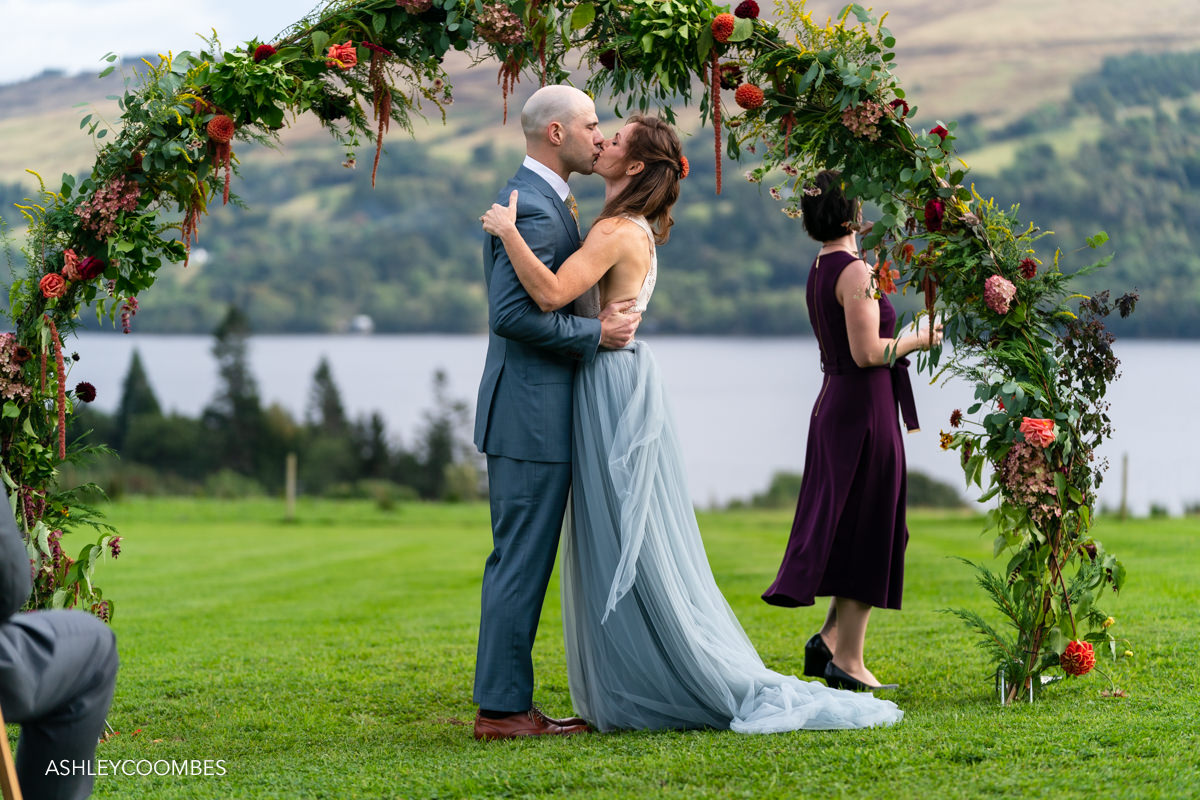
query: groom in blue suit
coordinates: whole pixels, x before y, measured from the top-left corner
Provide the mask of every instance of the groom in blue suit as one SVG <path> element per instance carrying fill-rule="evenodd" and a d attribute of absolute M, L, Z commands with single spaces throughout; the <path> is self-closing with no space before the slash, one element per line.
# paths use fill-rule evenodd
<path fill-rule="evenodd" d="M 484 271 L 489 303 L 489 345 L 478 395 L 474 441 L 487 458 L 494 549 L 485 563 L 474 695 L 479 708 L 473 733 L 478 740 L 587 731 L 584 720 L 549 718 L 533 705 L 532 648 L 547 587 L 554 564 L 571 478 L 572 384 L 577 363 L 591 361 L 599 347 L 620 348 L 631 342 L 641 314 L 627 313 L 634 301 L 611 305 L 593 319 L 559 311 L 543 313 L 521 285 L 500 240 L 489 236 L 484 247 Z M 531 95 L 520 116 L 528 152 L 522 166 L 499 193 L 497 202 L 506 203 L 513 189 L 520 190 L 517 229 L 547 268 L 556 271 L 581 244 L 576 211 L 566 180 L 571 173 L 590 174 L 603 142 L 593 101 L 584 93 L 569 86 L 546 86 Z"/>

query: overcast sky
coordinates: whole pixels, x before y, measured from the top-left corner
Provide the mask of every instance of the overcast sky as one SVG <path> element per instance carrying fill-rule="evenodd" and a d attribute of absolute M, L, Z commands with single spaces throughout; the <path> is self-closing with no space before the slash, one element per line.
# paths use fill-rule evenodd
<path fill-rule="evenodd" d="M 0 24 L 8 44 L 0 58 L 0 83 L 9 83 L 33 76 L 51 67 L 71 72 L 101 71 L 103 55 L 109 51 L 128 56 L 199 48 L 202 44 L 195 34 L 210 34 L 214 27 L 227 48 L 255 37 L 265 41 L 314 9 L 319 0 L 0 0 Z"/>

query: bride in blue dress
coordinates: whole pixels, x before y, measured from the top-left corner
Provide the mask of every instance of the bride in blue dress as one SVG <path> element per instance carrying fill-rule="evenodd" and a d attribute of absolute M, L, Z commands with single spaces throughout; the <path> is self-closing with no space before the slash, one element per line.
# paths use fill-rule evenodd
<path fill-rule="evenodd" d="M 562 609 L 571 699 L 578 713 L 601 730 L 636 729 L 726 728 L 746 733 L 871 727 L 896 723 L 904 713 L 892 702 L 777 673 L 765 667 L 716 584 L 708 562 L 690 498 L 681 451 L 654 356 L 640 340 L 621 350 L 603 351 L 577 370 L 574 387 L 572 491 L 562 538 Z M 602 307 L 616 300 L 636 299 L 636 309 L 645 313 L 657 278 L 656 246 L 668 241 L 671 211 L 687 168 L 678 137 L 669 125 L 653 117 L 634 116 L 604 147 L 593 168 L 606 182 L 605 207 L 580 249 L 554 273 L 547 269 L 526 244 L 515 227 L 517 191 L 506 206 L 496 204 L 483 217 L 485 231 L 500 238 L 524 287 L 543 310 L 561 309 L 596 285 Z"/>

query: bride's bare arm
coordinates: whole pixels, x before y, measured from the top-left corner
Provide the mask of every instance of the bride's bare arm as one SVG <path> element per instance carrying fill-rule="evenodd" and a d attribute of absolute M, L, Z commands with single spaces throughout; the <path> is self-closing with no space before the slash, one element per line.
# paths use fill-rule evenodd
<path fill-rule="evenodd" d="M 556 273 L 547 268 L 528 246 L 515 226 L 518 191 L 513 189 L 508 206 L 494 204 L 481 218 L 484 231 L 501 240 L 524 288 L 544 312 L 561 308 L 578 297 L 595 284 L 622 256 L 626 245 L 625 237 L 618 233 L 621 223 L 616 220 L 603 220 L 593 228 L 579 250 L 564 262 Z"/>

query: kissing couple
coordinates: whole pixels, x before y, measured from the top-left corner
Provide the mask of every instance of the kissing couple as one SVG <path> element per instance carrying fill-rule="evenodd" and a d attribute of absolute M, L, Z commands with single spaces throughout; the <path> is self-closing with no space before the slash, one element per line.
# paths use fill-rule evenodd
<path fill-rule="evenodd" d="M 528 155 L 481 220 L 486 234 L 483 263 L 489 303 L 489 342 L 476 413 L 474 443 L 487 458 L 494 549 L 485 562 L 474 694 L 476 739 L 575 734 L 598 730 L 716 728 L 746 733 L 855 728 L 893 724 L 904 716 L 895 703 L 774 672 L 764 665 L 715 582 L 695 518 L 680 446 L 653 353 L 634 336 L 658 280 L 656 246 L 667 243 L 680 182 L 688 170 L 676 131 L 656 117 L 633 115 L 611 139 L 603 137 L 593 101 L 576 88 L 553 84 L 533 93 L 520 115 Z M 532 646 L 562 532 L 562 612 L 570 694 L 578 717 L 552 719 L 533 704 Z M 605 181 L 605 206 L 582 242 L 568 178 L 573 173 L 598 175 Z"/>

